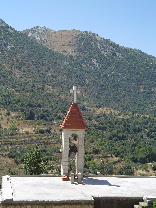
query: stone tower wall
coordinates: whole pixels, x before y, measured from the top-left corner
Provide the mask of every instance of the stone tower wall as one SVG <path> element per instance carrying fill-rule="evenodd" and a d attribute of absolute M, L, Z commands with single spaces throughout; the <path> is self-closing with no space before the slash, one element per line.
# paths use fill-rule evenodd
<path fill-rule="evenodd" d="M 84 160 L 84 142 L 85 130 L 77 130 L 71 129 L 73 130 L 67 129 L 63 129 L 62 132 L 62 154 L 61 171 L 61 175 L 68 175 L 68 165 L 69 147 L 69 138 L 73 133 L 77 134 L 78 138 L 77 140 L 78 142 L 77 147 L 78 151 L 76 161 L 76 173 L 77 175 L 79 171 L 83 177 Z"/>

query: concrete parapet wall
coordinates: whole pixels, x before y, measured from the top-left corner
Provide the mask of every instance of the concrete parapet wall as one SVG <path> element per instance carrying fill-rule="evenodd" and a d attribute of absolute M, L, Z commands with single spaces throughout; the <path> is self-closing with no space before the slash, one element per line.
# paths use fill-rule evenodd
<path fill-rule="evenodd" d="M 3 203 L 1 205 L 2 208 L 134 208 L 134 205 L 139 203 L 142 199 L 141 197 L 94 197 L 94 200 L 82 201 L 74 201 L 76 200 L 70 201 L 55 201 L 57 202 L 51 201 L 47 202 L 35 201 L 32 202 L 26 201 L 17 202 L 9 200 L 3 201 Z"/>
<path fill-rule="evenodd" d="M 134 207 L 135 204 L 139 204 L 139 201 L 142 201 L 142 198 L 140 197 L 94 197 L 94 208 L 134 208 Z"/>
<path fill-rule="evenodd" d="M 93 201 L 84 201 L 86 202 L 80 201 L 62 201 L 60 202 L 50 202 L 46 203 L 42 202 L 13 202 L 14 203 L 9 202 L 9 203 L 7 202 L 2 204 L 2 208 L 94 208 L 94 204 Z"/>

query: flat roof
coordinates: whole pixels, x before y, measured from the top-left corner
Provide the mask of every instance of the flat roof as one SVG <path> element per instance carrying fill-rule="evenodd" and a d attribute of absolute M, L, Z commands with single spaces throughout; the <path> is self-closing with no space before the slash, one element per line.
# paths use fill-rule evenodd
<path fill-rule="evenodd" d="M 81 185 L 76 182 L 72 185 L 70 181 L 62 181 L 61 177 L 39 176 L 28 176 L 30 177 L 22 176 L 2 176 L 2 201 L 13 200 L 14 202 L 23 201 L 56 201 L 79 200 L 92 200 L 92 197 L 138 197 L 149 196 L 156 197 L 156 177 L 95 177 L 84 177 Z"/>

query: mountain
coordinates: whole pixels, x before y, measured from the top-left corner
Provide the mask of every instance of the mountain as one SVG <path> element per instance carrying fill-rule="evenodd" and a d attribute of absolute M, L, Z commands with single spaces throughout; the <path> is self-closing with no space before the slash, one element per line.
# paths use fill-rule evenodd
<path fill-rule="evenodd" d="M 70 31 L 55 31 L 42 27 L 35 27 L 31 29 L 24 31 L 28 36 L 35 39 L 39 43 L 45 46 L 68 56 L 72 55 L 77 66 L 79 66 L 77 70 L 82 71 L 83 77 L 81 77 L 85 86 L 88 85 L 88 94 L 94 100 L 94 104 L 97 103 L 101 106 L 105 105 L 114 108 L 122 110 L 127 110 L 132 112 L 136 112 L 144 114 L 155 113 L 155 96 L 156 58 L 148 55 L 138 50 L 119 46 L 110 40 L 105 39 L 100 37 L 96 34 L 74 30 Z"/>
<path fill-rule="evenodd" d="M 107 39 L 102 38 L 91 32 L 74 30 L 66 31 L 54 31 L 45 27 L 35 27 L 29 30 L 19 32 L 14 29 L 1 20 L 0 23 L 0 46 L 1 58 L 0 62 L 1 102 L 2 106 L 11 110 L 19 110 L 25 113 L 26 118 L 29 115 L 28 108 L 35 112 L 36 118 L 47 118 L 53 120 L 55 116 L 59 118 L 63 115 L 69 105 L 72 101 L 72 96 L 68 93 L 74 84 L 81 88 L 81 94 L 79 97 L 79 101 L 83 107 L 109 107 L 124 112 L 146 114 L 155 115 L 156 112 L 155 107 L 156 83 L 155 84 L 156 72 L 156 58 L 148 55 L 139 50 L 123 47 Z"/>
<path fill-rule="evenodd" d="M 34 39 L 39 43 L 55 51 L 57 51 L 66 55 L 76 55 L 74 51 L 75 40 L 74 37 L 79 34 L 81 33 L 81 31 L 75 30 L 65 30 L 55 31 L 45 27 L 36 26 L 36 27 L 22 31 L 22 32 L 27 34 L 28 36 Z"/>
<path fill-rule="evenodd" d="M 60 152 L 61 144 L 59 127 L 74 97 L 69 92 L 73 85 L 77 85 L 81 92 L 78 96 L 78 103 L 88 128 L 85 134 L 85 161 L 84 170 L 85 174 L 95 174 L 101 170 L 101 158 L 105 163 L 104 174 L 137 175 L 145 174 L 154 176 L 156 168 L 156 120 L 154 116 L 156 115 L 155 103 L 156 93 L 156 58 L 148 55 L 139 50 L 119 46 L 110 40 L 102 38 L 91 32 L 74 30 L 64 31 L 54 31 L 45 27 L 35 27 L 31 29 L 19 32 L 7 24 L 2 20 L 0 20 L 0 144 L 0 164 L 1 174 L 16 174 L 18 167 L 18 173 L 22 175 L 23 171 L 22 163 L 28 150 L 32 148 L 34 144 L 39 144 L 42 149 L 42 155 L 47 156 L 51 164 L 49 166 L 49 173 L 60 174 L 60 168 L 61 156 Z M 70 170 L 73 170 L 75 163 L 70 164 Z M 75 135 L 69 141 L 75 143 Z M 14 165 L 15 171 L 12 168 Z"/>

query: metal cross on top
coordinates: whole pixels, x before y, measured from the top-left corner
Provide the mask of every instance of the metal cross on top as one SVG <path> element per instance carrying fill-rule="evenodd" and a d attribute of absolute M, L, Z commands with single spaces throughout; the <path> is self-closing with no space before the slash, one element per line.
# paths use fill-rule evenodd
<path fill-rule="evenodd" d="M 72 90 L 70 90 L 70 93 L 73 93 L 74 99 L 74 103 L 76 103 L 77 93 L 80 93 L 80 91 L 76 89 L 78 88 L 75 86 L 74 85 Z"/>

